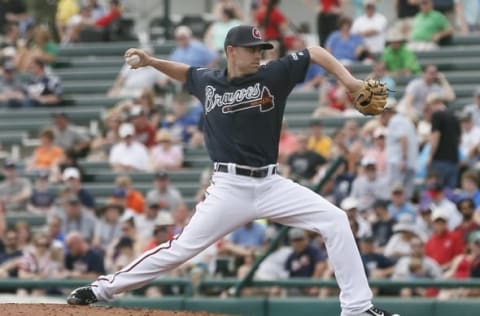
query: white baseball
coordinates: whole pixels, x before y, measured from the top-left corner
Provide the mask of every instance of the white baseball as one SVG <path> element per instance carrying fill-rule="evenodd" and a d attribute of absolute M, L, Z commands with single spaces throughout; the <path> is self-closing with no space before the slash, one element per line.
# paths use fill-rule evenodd
<path fill-rule="evenodd" d="M 131 66 L 137 66 L 140 62 L 140 56 L 138 54 L 134 54 L 130 56 L 125 58 L 127 64 Z"/>

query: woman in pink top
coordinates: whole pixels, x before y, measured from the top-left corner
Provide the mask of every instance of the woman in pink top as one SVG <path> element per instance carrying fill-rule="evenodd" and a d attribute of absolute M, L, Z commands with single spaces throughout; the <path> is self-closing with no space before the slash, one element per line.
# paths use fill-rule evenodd
<path fill-rule="evenodd" d="M 179 144 L 173 144 L 172 138 L 170 132 L 165 129 L 161 129 L 157 134 L 156 141 L 157 139 L 157 144 L 151 149 L 150 153 L 152 165 L 155 171 L 162 170 L 173 170 L 181 168 L 183 163 L 183 147 Z"/>

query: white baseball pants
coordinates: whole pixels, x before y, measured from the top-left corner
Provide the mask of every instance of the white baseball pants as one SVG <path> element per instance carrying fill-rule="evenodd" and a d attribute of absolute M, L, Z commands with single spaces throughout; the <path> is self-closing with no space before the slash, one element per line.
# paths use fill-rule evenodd
<path fill-rule="evenodd" d="M 194 256 L 233 230 L 257 218 L 268 218 L 279 223 L 320 233 L 324 238 L 330 261 L 334 268 L 337 281 L 341 290 L 340 299 L 343 316 L 359 315 L 370 307 L 372 296 L 357 247 L 345 213 L 341 210 L 314 192 L 285 178 L 275 174 L 262 178 L 255 178 L 226 173 L 215 172 L 212 178 L 212 184 L 208 187 L 205 200 L 197 205 L 196 210 L 189 223 L 177 238 L 146 252 L 122 270 L 114 274 L 100 277 L 91 286 L 98 300 L 108 301 L 116 294 L 141 287 Z"/>

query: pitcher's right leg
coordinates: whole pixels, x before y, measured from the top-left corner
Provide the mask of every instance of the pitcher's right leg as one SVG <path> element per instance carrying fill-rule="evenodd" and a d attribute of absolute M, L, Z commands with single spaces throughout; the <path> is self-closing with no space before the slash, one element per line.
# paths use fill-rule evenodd
<path fill-rule="evenodd" d="M 172 240 L 146 252 L 122 270 L 110 275 L 99 277 L 91 286 L 90 292 L 94 293 L 96 300 L 103 301 L 111 300 L 115 294 L 141 287 L 166 272 L 176 267 L 194 256 L 217 240 L 238 227 L 252 220 L 254 216 L 251 194 L 251 186 L 231 175 L 215 175 L 212 180 L 213 184 L 207 189 L 207 198 L 197 205 L 195 213 L 181 234 Z M 75 298 L 75 290 L 70 296 L 68 300 L 69 304 L 84 305 L 81 300 Z M 81 292 L 81 288 L 76 290 Z"/>

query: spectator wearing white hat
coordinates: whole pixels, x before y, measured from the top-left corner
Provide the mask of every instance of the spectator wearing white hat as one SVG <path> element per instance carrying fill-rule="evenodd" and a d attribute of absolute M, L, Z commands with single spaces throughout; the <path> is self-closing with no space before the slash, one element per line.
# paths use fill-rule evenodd
<path fill-rule="evenodd" d="M 401 257 L 396 264 L 392 278 L 395 280 L 409 280 L 413 278 L 421 278 L 438 279 L 442 278 L 442 271 L 439 265 L 432 259 L 425 255 L 424 250 L 424 243 L 419 237 L 413 237 L 410 242 L 411 253 Z M 424 295 L 426 290 L 427 289 L 417 288 L 413 289 L 409 288 L 403 288 L 401 291 L 401 297 L 409 297 L 413 295 Z"/>
<path fill-rule="evenodd" d="M 64 170 L 62 175 L 62 179 L 64 183 L 68 188 L 70 194 L 75 195 L 83 206 L 91 210 L 95 209 L 95 198 L 91 192 L 82 186 L 81 177 L 80 173 L 78 169 L 74 167 L 69 167 Z"/>
<path fill-rule="evenodd" d="M 150 157 L 153 169 L 157 171 L 164 170 L 170 170 L 181 169 L 183 162 L 183 148 L 181 144 L 175 144 L 170 133 L 167 129 L 161 129 L 156 136 L 157 145 L 150 149 Z"/>
<path fill-rule="evenodd" d="M 378 176 L 377 171 L 376 161 L 367 157 L 361 160 L 361 164 L 363 171 L 361 175 L 360 175 L 353 181 L 350 196 L 359 200 L 359 210 L 366 210 L 371 208 L 377 199 L 389 199 L 389 191 L 384 189 L 388 187 L 386 179 Z"/>
<path fill-rule="evenodd" d="M 442 268 L 444 270 L 448 269 L 455 257 L 463 252 L 464 248 L 464 242 L 458 234 L 450 231 L 448 227 L 448 215 L 441 209 L 434 209 L 432 213 L 433 233 L 427 241 L 425 245 L 425 254 L 436 261 Z"/>
<path fill-rule="evenodd" d="M 387 26 L 387 21 L 386 17 L 382 14 L 376 11 L 376 0 L 363 0 L 364 14 L 356 18 L 353 23 L 351 31 L 352 33 L 360 35 L 364 38 L 366 44 L 369 48 L 372 53 L 378 53 L 382 52 L 385 46 L 385 38 Z"/>
<path fill-rule="evenodd" d="M 387 178 L 390 187 L 399 182 L 404 188 L 406 197 L 409 198 L 412 196 L 414 188 L 414 176 L 416 168 L 418 153 L 418 141 L 415 127 L 411 121 L 405 116 L 397 112 L 394 106 L 383 112 L 380 118 L 383 125 L 386 126 L 386 142 L 385 146 L 387 169 Z"/>
<path fill-rule="evenodd" d="M 418 238 L 418 231 L 412 218 L 408 215 L 399 217 L 397 224 L 394 225 L 393 228 L 394 235 L 390 239 L 385 247 L 384 252 L 384 256 L 395 258 L 399 258 L 410 255 L 411 251 L 411 241 L 416 235 Z"/>
<path fill-rule="evenodd" d="M 339 207 L 345 211 L 350 222 L 356 222 L 358 229 L 355 235 L 356 238 L 362 238 L 367 237 L 372 235 L 372 230 L 370 222 L 359 214 L 359 207 L 360 201 L 355 198 L 350 196 L 342 200 Z"/>
<path fill-rule="evenodd" d="M 114 171 L 118 172 L 141 171 L 147 171 L 150 165 L 147 148 L 141 143 L 135 140 L 134 141 L 135 130 L 133 125 L 129 123 L 123 123 L 119 129 L 119 134 L 121 141 L 113 146 L 109 155 L 109 161 Z"/>

